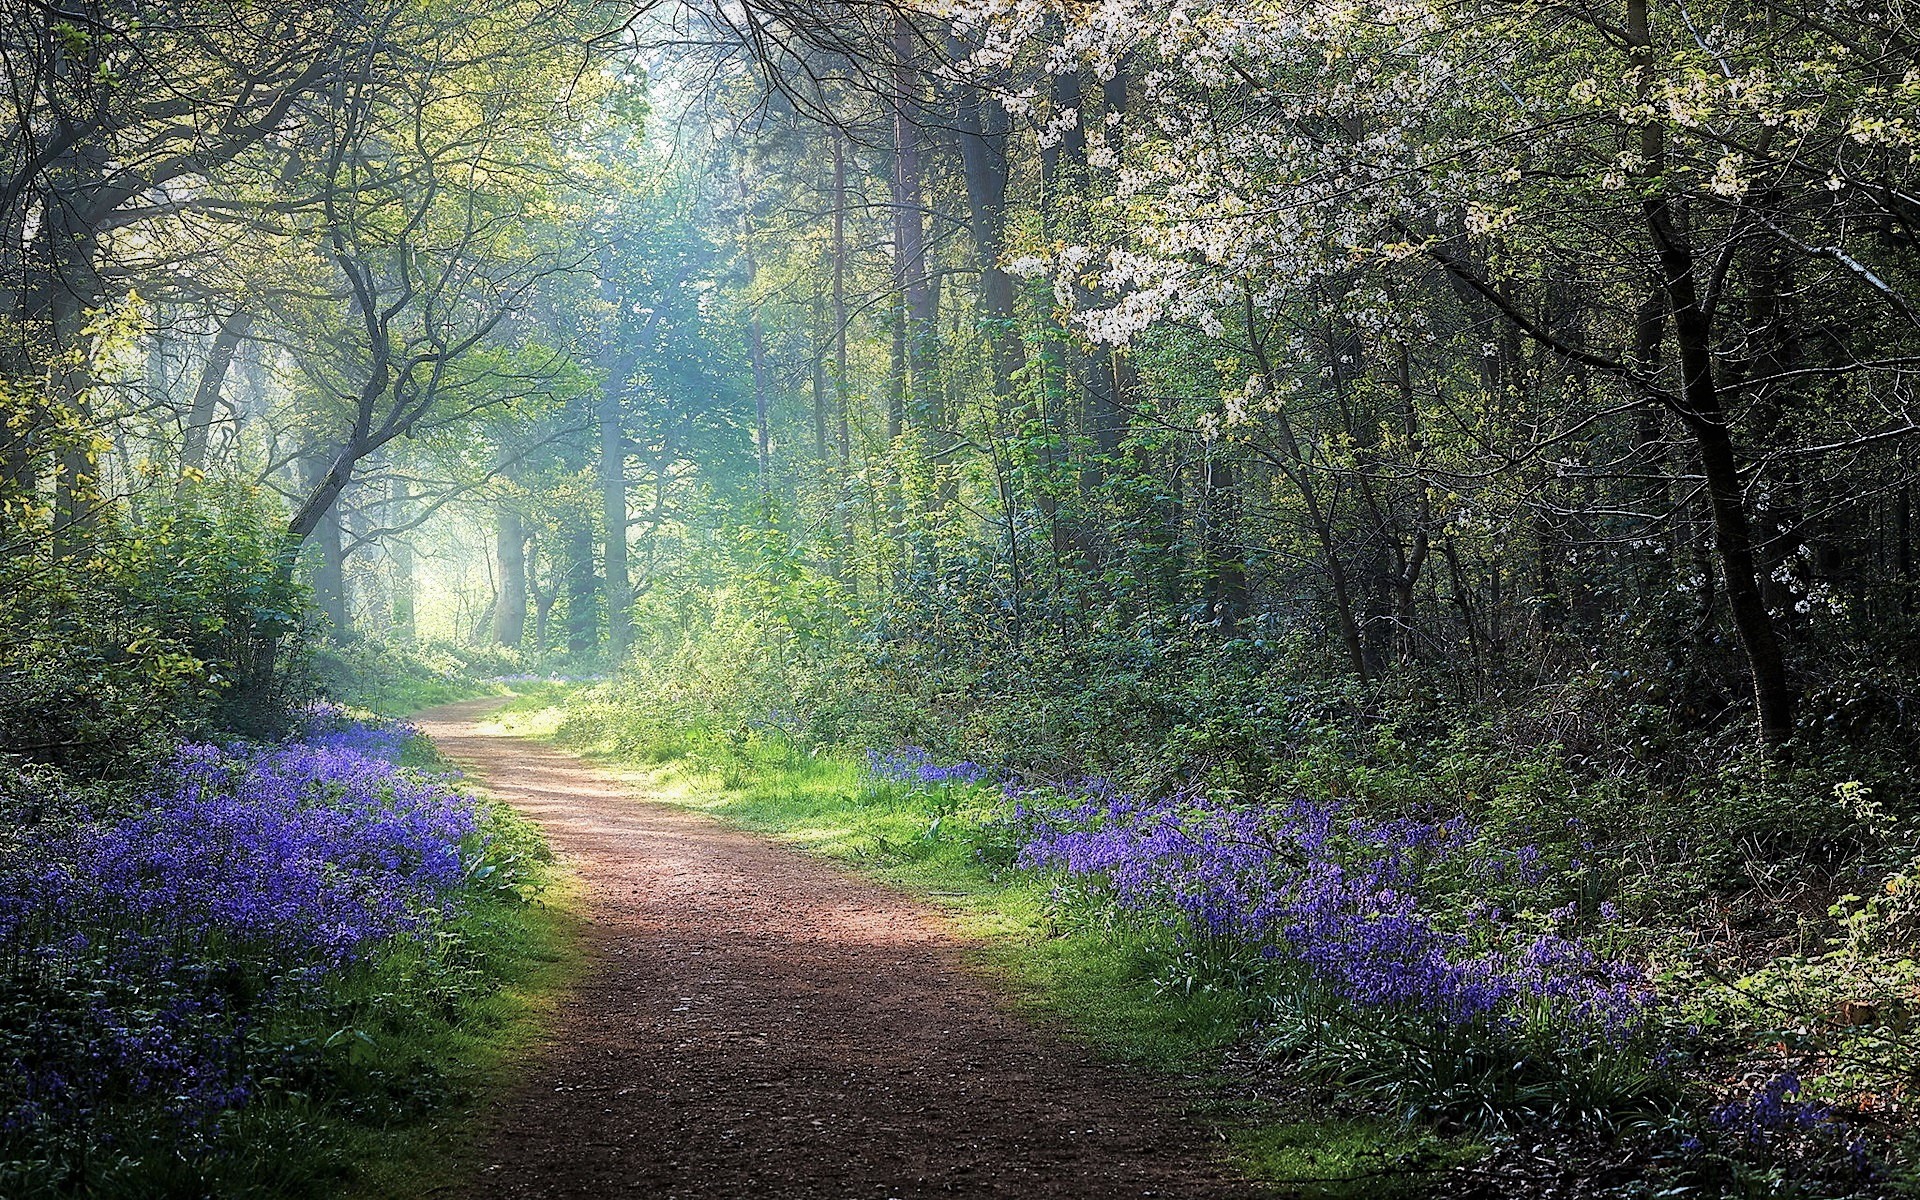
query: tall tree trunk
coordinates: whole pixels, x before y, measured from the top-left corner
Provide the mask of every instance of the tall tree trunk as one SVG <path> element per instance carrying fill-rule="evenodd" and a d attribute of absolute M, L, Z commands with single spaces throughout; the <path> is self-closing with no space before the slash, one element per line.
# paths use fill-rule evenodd
<path fill-rule="evenodd" d="M 748 323 L 748 344 L 755 405 L 755 440 L 758 484 L 762 527 L 772 529 L 774 511 L 771 454 L 770 403 L 770 386 L 763 326 L 757 306 Z"/>
<path fill-rule="evenodd" d="M 314 565 L 313 588 L 315 604 L 328 623 L 330 640 L 341 643 L 352 637 L 351 612 L 347 593 L 344 541 L 338 510 L 338 494 L 336 490 L 333 500 L 315 517 L 311 534 L 318 547 L 318 558 Z M 307 484 L 310 489 L 319 487 L 327 469 L 326 460 L 317 454 L 306 459 Z"/>
<path fill-rule="evenodd" d="M 1210 444 L 1206 447 L 1199 509 L 1202 603 L 1224 631 L 1231 631 L 1247 613 L 1248 597 L 1239 527 L 1241 505 L 1238 476 L 1222 445 Z"/>
<path fill-rule="evenodd" d="M 541 554 L 541 542 L 537 533 L 529 539 L 527 558 L 529 592 L 533 603 L 535 622 L 533 652 L 543 657 L 550 647 L 551 622 L 552 614 L 560 593 L 560 572 L 555 568 L 552 553 L 547 554 L 549 566 L 547 585 L 542 586 L 538 566 Z"/>
<path fill-rule="evenodd" d="M 1308 462 L 1284 406 L 1276 412 L 1271 425 L 1279 435 L 1283 456 L 1269 456 L 1270 460 L 1286 476 L 1300 496 L 1314 537 L 1322 552 L 1322 564 L 1331 587 L 1335 621 L 1357 677 L 1364 683 L 1372 679 L 1373 671 L 1356 612 L 1351 578 L 1335 531 L 1333 510 L 1325 503 L 1314 480 L 1315 466 Z M 1245 305 L 1246 327 L 1257 363 L 1270 394 L 1278 393 L 1278 377 L 1256 325 L 1250 296 Z"/>
<path fill-rule="evenodd" d="M 1002 107 L 983 98 L 980 89 L 968 81 L 959 85 L 956 123 L 969 209 L 970 230 L 980 275 L 978 305 L 980 325 L 989 345 L 996 403 L 1005 415 L 1025 352 L 1015 324 L 1015 280 L 1003 267 L 1008 181 L 1007 143 L 1009 123 Z"/>
<path fill-rule="evenodd" d="M 937 371 L 937 302 L 931 281 L 924 218 L 924 178 L 918 126 L 918 74 L 914 64 L 914 30 L 903 10 L 894 16 L 893 51 L 894 210 L 896 271 L 904 308 L 905 374 L 905 415 L 907 424 L 922 431 L 931 452 L 937 455 L 946 448 L 940 441 L 943 415 Z"/>
<path fill-rule="evenodd" d="M 496 507 L 496 548 L 500 574 L 491 630 L 493 643 L 504 647 L 519 648 L 524 641 L 528 602 L 526 549 L 527 535 L 524 522 L 519 512 L 506 505 Z"/>
<path fill-rule="evenodd" d="M 618 388 L 610 381 L 600 400 L 599 418 L 601 443 L 600 466 L 604 536 L 604 582 L 610 658 L 616 662 L 623 658 L 631 643 L 633 598 L 628 548 L 629 518 L 626 479 L 627 443 Z M 520 566 L 524 585 L 524 558 Z M 524 595 L 521 604 L 524 621 Z"/>
<path fill-rule="evenodd" d="M 569 655 L 577 660 L 590 656 L 597 648 L 600 636 L 597 603 L 599 591 L 594 552 L 595 546 L 594 531 L 587 511 L 569 513 L 570 520 L 563 530 L 562 558 L 564 566 L 567 603 L 567 645 Z"/>
<path fill-rule="evenodd" d="M 397 534 L 385 539 L 390 568 L 390 620 L 393 633 L 403 641 L 410 643 L 417 637 L 415 567 L 413 547 L 405 534 Z M 408 483 L 396 475 L 390 485 L 387 525 L 397 528 L 407 523 L 411 497 Z"/>
<path fill-rule="evenodd" d="M 771 530 L 774 514 L 771 452 L 770 408 L 771 400 L 765 336 L 758 297 L 754 294 L 758 273 L 757 261 L 753 248 L 755 232 L 752 204 L 745 163 L 736 176 L 742 211 L 743 266 L 745 277 L 745 289 L 750 307 L 747 331 L 747 343 L 755 405 L 755 442 L 762 527 Z"/>
<path fill-rule="evenodd" d="M 848 352 L 850 315 L 846 295 L 845 276 L 847 259 L 846 222 L 847 169 L 844 140 L 837 129 L 832 136 L 833 155 L 832 198 L 832 317 L 834 328 L 834 357 L 833 380 L 839 471 L 832 490 L 833 501 L 840 515 L 841 557 L 850 564 L 857 544 L 853 506 L 849 491 L 851 476 L 850 390 Z M 841 574 L 844 582 L 857 584 L 858 573 L 850 568 Z"/>
<path fill-rule="evenodd" d="M 78 554 L 89 543 L 103 505 L 99 467 L 92 446 L 95 432 L 91 393 L 95 382 L 92 319 L 107 303 L 107 287 L 99 269 L 100 231 L 91 205 L 108 169 L 108 147 L 95 140 L 77 141 L 47 169 L 48 186 L 36 248 L 47 267 L 42 287 L 32 303 L 44 313 L 51 351 L 46 414 L 59 426 L 53 531 L 56 554 Z M 77 83 L 102 66 L 95 44 L 66 65 Z M 23 329 L 35 332 L 42 327 L 38 314 L 31 314 Z"/>
<path fill-rule="evenodd" d="M 1761 745 L 1770 757 L 1782 756 L 1791 738 L 1796 697 L 1777 631 L 1763 596 L 1739 458 L 1715 374 L 1713 318 L 1701 304 L 1695 254 L 1687 227 L 1686 210 L 1662 190 L 1642 201 L 1642 213 L 1662 277 L 1681 375 L 1680 416 L 1699 453 L 1713 526 L 1715 548 L 1733 624 L 1749 665 Z M 1646 0 L 1627 0 L 1627 39 L 1632 60 L 1644 78 L 1650 78 L 1654 52 Z M 1664 171 L 1664 132 L 1657 121 L 1647 121 L 1640 132 L 1648 177 L 1658 179 Z"/>

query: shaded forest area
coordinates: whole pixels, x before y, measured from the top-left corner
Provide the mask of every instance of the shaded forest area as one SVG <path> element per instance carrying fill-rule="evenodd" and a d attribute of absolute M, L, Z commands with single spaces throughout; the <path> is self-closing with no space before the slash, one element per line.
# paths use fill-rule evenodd
<path fill-rule="evenodd" d="M 570 703 L 573 723 L 637 756 L 762 765 L 872 755 L 867 784 L 962 805 L 984 862 L 1059 879 L 1059 919 L 1137 938 L 1148 978 L 1248 999 L 1247 1036 L 1330 1113 L 1388 1114 L 1478 1142 L 1482 1170 L 1519 1188 L 1543 1156 L 1583 1165 L 1554 1184 L 1574 1194 L 1894 1194 L 1910 1184 L 1917 857 L 1915 379 L 1920 367 L 1920 33 L 1899 7 L 1861 4 L 1498 4 L 765 0 L 723 5 L 119 4 L 3 0 L 11 122 L 0 134 L 0 620 L 1 850 L 92 796 L 132 811 L 180 739 L 283 738 L 312 696 L 426 698 L 422 676 L 608 675 Z M 27 924 L 0 925 L 0 950 L 24 963 Z"/>

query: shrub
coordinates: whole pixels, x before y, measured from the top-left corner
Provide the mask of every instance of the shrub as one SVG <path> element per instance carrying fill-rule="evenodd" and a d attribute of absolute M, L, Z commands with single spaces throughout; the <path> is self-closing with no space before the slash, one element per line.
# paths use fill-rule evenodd
<path fill-rule="evenodd" d="M 233 490 L 197 494 L 151 511 L 141 525 L 103 527 L 81 556 L 56 556 L 49 544 L 35 544 L 0 559 L 0 619 L 8 633 L 0 642 L 0 746 L 19 756 L 89 774 L 123 773 L 140 748 L 221 730 L 271 736 L 284 730 L 290 709 L 305 692 L 305 592 L 283 564 L 279 529 L 254 493 Z"/>

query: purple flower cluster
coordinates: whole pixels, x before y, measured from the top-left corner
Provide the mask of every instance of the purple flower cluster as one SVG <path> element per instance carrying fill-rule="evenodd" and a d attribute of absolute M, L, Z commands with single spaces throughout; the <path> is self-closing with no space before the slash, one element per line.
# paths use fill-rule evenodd
<path fill-rule="evenodd" d="M 184 745 L 128 815 L 112 819 L 74 818 L 11 830 L 0 841 L 0 1002 L 36 1013 L 39 1035 L 7 1037 L 0 1021 L 0 1133 L 85 1123 L 103 1105 L 135 1101 L 192 1124 L 239 1105 L 254 1091 L 258 1068 L 248 1034 L 277 1005 L 292 1005 L 397 938 L 418 931 L 452 911 L 480 827 L 476 807 L 441 780 L 405 772 L 395 765 L 411 732 L 401 725 L 356 723 L 336 710 L 306 713 L 304 740 L 277 746 Z"/>
<path fill-rule="evenodd" d="M 1762 1144 L 1778 1133 L 1817 1132 L 1834 1123 L 1836 1110 L 1830 1105 L 1801 1099 L 1804 1090 L 1797 1074 L 1785 1072 L 1767 1081 L 1750 1095 L 1732 1100 L 1711 1112 L 1713 1126 L 1753 1144 Z"/>
<path fill-rule="evenodd" d="M 881 783 L 898 784 L 919 788 L 958 784 L 967 785 L 980 783 L 989 777 L 989 771 L 979 764 L 969 761 L 941 765 L 927 749 L 909 746 L 885 753 L 870 749 L 867 754 L 867 772 L 871 778 Z"/>
<path fill-rule="evenodd" d="M 367 720 L 355 717 L 345 707 L 331 701 L 315 701 L 298 713 L 292 742 L 310 747 L 346 750 L 371 758 L 397 763 L 408 745 L 421 736 L 418 726 L 399 720 Z"/>
<path fill-rule="evenodd" d="M 145 936 L 214 938 L 242 953 L 269 951 L 280 965 L 342 966 L 439 911 L 464 875 L 460 844 L 478 831 L 474 807 L 441 782 L 402 774 L 388 759 L 350 746 L 356 740 L 376 751 L 388 745 L 379 732 L 356 738 L 341 731 L 320 744 L 297 743 L 242 757 L 204 744 L 183 747 L 175 757 L 166 786 L 150 795 L 139 814 L 93 832 L 81 842 L 75 872 L 87 884 L 84 905 L 94 922 Z"/>
<path fill-rule="evenodd" d="M 1616 1040 L 1640 1028 L 1653 992 L 1641 967 L 1597 952 L 1588 939 L 1565 932 L 1574 922 L 1571 907 L 1529 921 L 1515 918 L 1484 902 L 1462 906 L 1457 897 L 1474 886 L 1535 873 L 1537 852 L 1486 850 L 1467 821 L 1371 820 L 1346 816 L 1338 804 L 1300 801 L 1283 808 L 1229 806 L 1193 798 L 1141 799 L 1095 784 L 1060 802 L 1033 807 L 1034 794 L 1015 796 L 1014 820 L 1031 829 L 1020 859 L 1028 867 L 1058 869 L 1122 912 L 1169 927 L 1178 938 L 1233 949 L 1291 973 L 1297 985 L 1315 987 L 1344 1005 L 1404 1011 L 1456 1026 L 1486 1024 L 1580 1032 Z"/>

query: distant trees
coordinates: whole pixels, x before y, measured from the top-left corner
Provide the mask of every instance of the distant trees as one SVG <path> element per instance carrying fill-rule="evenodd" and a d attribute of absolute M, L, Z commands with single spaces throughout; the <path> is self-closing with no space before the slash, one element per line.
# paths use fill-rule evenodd
<path fill-rule="evenodd" d="M 278 487 L 334 619 L 413 626 L 415 562 L 396 539 L 462 497 L 490 507 L 487 600 L 467 631 L 506 644 L 625 650 L 633 618 L 718 523 L 872 611 L 928 588 L 985 588 L 1010 643 L 1036 630 L 1183 622 L 1231 637 L 1289 629 L 1356 679 L 1490 697 L 1619 652 L 1682 680 L 1668 711 L 1694 721 L 1747 693 L 1759 741 L 1778 750 L 1837 694 L 1839 657 L 1903 671 L 1914 595 L 1913 388 L 1920 353 L 1911 40 L 1898 15 L 1840 5 L 1768 15 L 1628 0 L 1626 7 L 1299 10 L 1278 4 L 906 5 L 787 0 L 635 10 L 542 0 L 451 10 L 364 1 L 291 10 L 19 4 L 5 35 L 17 121 L 0 139 L 6 548 L 81 548 L 91 512 L 140 512 L 225 474 Z M 641 66 L 668 77 L 669 114 L 651 113 Z"/>
<path fill-rule="evenodd" d="M 346 62 L 378 35 L 380 20 L 359 4 L 317 3 L 298 7 L 184 3 L 163 9 L 99 0 L 67 6 L 7 0 L 1 37 L 11 110 L 0 140 L 0 376 L 8 409 L 0 474 L 11 510 L 22 516 L 51 494 L 53 523 L 61 531 L 90 520 L 102 504 L 90 412 L 99 321 L 149 272 L 164 269 L 182 247 L 150 230 L 157 216 L 201 207 L 208 180 L 296 123 L 299 106 L 321 93 Z"/>

